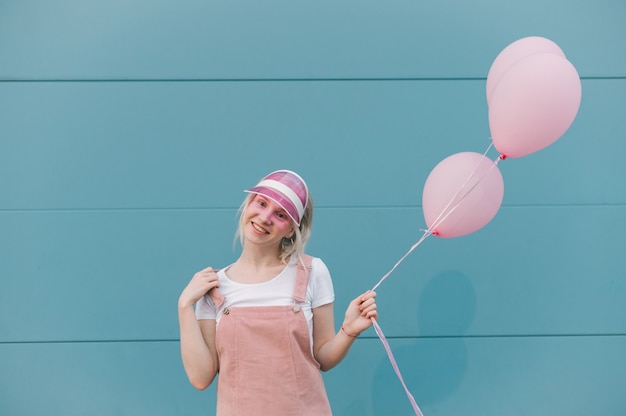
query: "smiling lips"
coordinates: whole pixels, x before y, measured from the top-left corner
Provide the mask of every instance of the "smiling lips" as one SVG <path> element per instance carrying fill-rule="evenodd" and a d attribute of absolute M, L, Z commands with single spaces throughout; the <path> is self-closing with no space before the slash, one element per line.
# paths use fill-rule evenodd
<path fill-rule="evenodd" d="M 268 234 L 269 234 L 269 230 L 268 232 L 265 228 L 260 227 L 259 225 L 254 222 L 251 222 L 253 228 L 257 231 L 261 233 Z"/>

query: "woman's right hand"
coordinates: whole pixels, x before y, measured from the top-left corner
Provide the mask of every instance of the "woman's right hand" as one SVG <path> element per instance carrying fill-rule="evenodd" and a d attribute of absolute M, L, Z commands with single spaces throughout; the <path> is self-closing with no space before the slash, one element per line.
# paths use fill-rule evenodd
<path fill-rule="evenodd" d="M 190 281 L 179 297 L 179 307 L 193 306 L 203 296 L 213 288 L 219 287 L 217 272 L 211 267 L 209 267 L 196 273 Z"/>

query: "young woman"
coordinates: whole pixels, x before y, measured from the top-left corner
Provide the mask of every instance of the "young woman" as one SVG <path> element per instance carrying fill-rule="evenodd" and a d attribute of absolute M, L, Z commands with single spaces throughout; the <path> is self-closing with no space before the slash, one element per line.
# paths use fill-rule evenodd
<path fill-rule="evenodd" d="M 304 249 L 311 232 L 313 205 L 305 181 L 293 171 L 281 170 L 270 173 L 254 187 L 246 191 L 248 195 L 241 206 L 238 234 L 242 245 L 241 255 L 234 263 L 218 271 L 209 267 L 195 274 L 179 298 L 178 307 L 182 361 L 191 384 L 198 389 L 207 389 L 219 372 L 217 388 L 217 416 L 290 415 L 324 416 L 332 414 L 320 372 L 333 368 L 345 357 L 355 339 L 378 318 L 374 292 L 367 291 L 350 302 L 339 331 L 335 331 L 333 306 L 334 294 L 329 271 L 321 259 L 305 255 Z"/>

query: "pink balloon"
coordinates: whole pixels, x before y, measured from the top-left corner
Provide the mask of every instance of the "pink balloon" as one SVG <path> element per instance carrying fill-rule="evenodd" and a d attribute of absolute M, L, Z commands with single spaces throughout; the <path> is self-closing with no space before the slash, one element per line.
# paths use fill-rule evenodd
<path fill-rule="evenodd" d="M 504 73 L 517 62 L 531 55 L 541 53 L 552 53 L 560 56 L 565 57 L 564 53 L 558 45 L 552 41 L 546 38 L 537 36 L 530 36 L 518 40 L 510 44 L 500 52 L 492 64 L 488 73 L 486 85 L 486 93 L 488 105 L 490 103 L 493 92 L 498 82 Z"/>
<path fill-rule="evenodd" d="M 469 152 L 461 152 L 450 156 L 438 163 L 428 176 L 424 187 L 422 199 L 424 217 L 430 231 L 435 235 L 445 238 L 458 237 L 472 233 L 483 227 L 493 219 L 500 207 L 503 199 L 504 187 L 502 175 L 496 164 L 485 156 L 479 153 Z"/>
<path fill-rule="evenodd" d="M 572 124 L 580 106 L 582 91 L 579 75 L 571 63 L 564 57 L 549 53 L 531 55 L 518 62 L 503 75 L 494 91 L 489 108 L 489 125 L 494 146 L 502 154 L 508 157 L 521 157 L 543 149 L 559 139 Z"/>

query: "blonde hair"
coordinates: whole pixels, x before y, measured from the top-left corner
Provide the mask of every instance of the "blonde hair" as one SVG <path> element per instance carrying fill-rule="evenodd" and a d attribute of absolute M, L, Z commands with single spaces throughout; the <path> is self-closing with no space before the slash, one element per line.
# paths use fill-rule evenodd
<path fill-rule="evenodd" d="M 313 201 L 309 193 L 307 203 L 301 219 L 299 228 L 292 220 L 292 225 L 294 229 L 294 233 L 291 238 L 283 238 L 278 248 L 281 261 L 287 265 L 294 254 L 301 261 L 305 251 L 306 244 L 312 232 L 313 214 Z M 244 200 L 238 210 L 239 220 L 238 228 L 235 234 L 234 243 L 238 240 L 243 248 L 244 242 L 244 215 L 247 208 L 252 201 L 257 196 L 254 194 L 249 194 Z"/>

